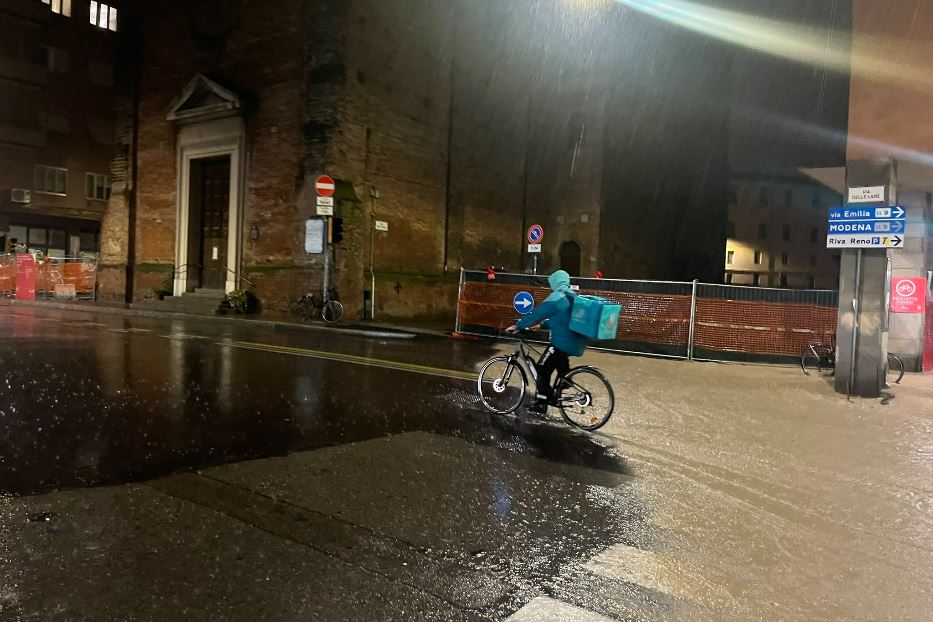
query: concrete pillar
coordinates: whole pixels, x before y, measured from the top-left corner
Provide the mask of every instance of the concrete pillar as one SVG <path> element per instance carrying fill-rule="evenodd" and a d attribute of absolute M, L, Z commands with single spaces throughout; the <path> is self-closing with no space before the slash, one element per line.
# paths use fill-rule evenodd
<path fill-rule="evenodd" d="M 928 223 L 933 221 L 930 192 L 904 188 L 902 182 L 897 203 L 907 209 L 907 220 L 904 249 L 891 251 L 893 277 L 928 277 L 927 271 L 931 269 L 930 254 L 933 250 L 928 233 Z M 904 313 L 892 313 L 889 343 L 889 351 L 900 356 L 907 371 L 921 371 L 924 340 L 924 314 Z"/>
<path fill-rule="evenodd" d="M 888 337 L 888 310 L 890 275 L 889 251 L 881 249 L 844 249 L 841 257 L 835 388 L 837 392 L 865 397 L 878 397 L 884 387 L 887 359 Z M 895 204 L 897 195 L 896 163 L 892 160 L 852 160 L 847 163 L 846 178 L 848 187 L 885 186 L 885 204 Z"/>

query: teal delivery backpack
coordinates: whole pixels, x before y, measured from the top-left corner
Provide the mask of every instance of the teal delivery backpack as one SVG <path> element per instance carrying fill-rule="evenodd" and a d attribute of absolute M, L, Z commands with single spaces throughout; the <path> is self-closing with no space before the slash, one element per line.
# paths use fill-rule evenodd
<path fill-rule="evenodd" d="M 617 338 L 618 328 L 621 310 L 621 305 L 612 301 L 592 296 L 579 295 L 573 298 L 573 304 L 571 313 L 570 330 L 576 333 L 593 340 L 612 340 Z"/>

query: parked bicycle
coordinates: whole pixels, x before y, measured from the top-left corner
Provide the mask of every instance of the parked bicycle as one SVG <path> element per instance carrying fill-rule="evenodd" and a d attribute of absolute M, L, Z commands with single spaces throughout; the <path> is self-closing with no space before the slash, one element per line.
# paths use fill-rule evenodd
<path fill-rule="evenodd" d="M 323 298 L 313 293 L 306 293 L 291 305 L 291 313 L 306 321 L 320 316 L 326 323 L 339 323 L 344 315 L 344 308 L 340 300 L 337 290 L 333 287 L 328 287 Z"/>
<path fill-rule="evenodd" d="M 530 373 L 533 387 L 537 379 L 537 361 L 543 353 L 528 344 L 519 336 L 517 349 L 512 354 L 493 357 L 484 363 L 477 379 L 477 389 L 483 406 L 496 414 L 509 414 L 521 406 L 529 387 L 528 377 Z M 614 392 L 609 382 L 598 369 L 590 366 L 578 366 L 570 369 L 566 375 L 558 379 L 554 392 L 554 403 L 567 423 L 582 430 L 591 431 L 598 429 L 608 422 L 614 411 Z"/>
<path fill-rule="evenodd" d="M 827 344 L 815 343 L 807 346 L 802 353 L 800 363 L 801 368 L 806 375 L 811 375 L 811 371 L 821 375 L 835 376 L 835 363 L 836 349 L 834 343 Z M 888 352 L 886 380 L 896 384 L 900 383 L 904 375 L 904 365 L 900 358 L 894 354 Z"/>

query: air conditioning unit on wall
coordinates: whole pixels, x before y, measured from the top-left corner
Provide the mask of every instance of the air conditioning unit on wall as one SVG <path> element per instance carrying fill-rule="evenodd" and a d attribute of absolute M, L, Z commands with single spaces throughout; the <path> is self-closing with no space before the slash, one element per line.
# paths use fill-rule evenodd
<path fill-rule="evenodd" d="M 31 191 L 27 189 L 13 188 L 11 191 L 11 202 L 15 203 L 26 204 L 31 203 Z"/>

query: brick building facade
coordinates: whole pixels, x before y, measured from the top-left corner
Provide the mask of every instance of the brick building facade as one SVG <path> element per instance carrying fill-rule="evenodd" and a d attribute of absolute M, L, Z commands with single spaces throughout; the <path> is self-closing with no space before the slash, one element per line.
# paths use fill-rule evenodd
<path fill-rule="evenodd" d="M 0 254 L 19 249 L 56 257 L 97 254 L 101 219 L 106 211 L 113 138 L 112 115 L 113 55 L 116 33 L 112 31 L 109 12 L 103 25 L 96 19 L 98 4 L 83 0 L 0 0 L 0 173 Z M 117 25 L 115 10 L 113 28 Z"/>
<path fill-rule="evenodd" d="M 728 52 L 608 3 L 387 0 L 205 0 L 195 3 L 171 0 L 157 4 L 141 3 L 124 33 L 118 103 L 121 150 L 113 165 L 114 193 L 104 224 L 102 279 L 105 293 L 140 299 L 172 275 L 176 294 L 198 287 L 233 289 L 247 280 L 268 308 L 280 308 L 320 283 L 322 257 L 304 254 L 304 222 L 315 213 L 312 180 L 324 171 L 339 179 L 336 216 L 343 218 L 345 236 L 334 252 L 337 285 L 350 316 L 359 316 L 374 292 L 376 317 L 447 314 L 453 309 L 459 268 L 494 265 L 521 272 L 530 264 L 523 233 L 533 222 L 545 226 L 543 271 L 563 265 L 585 275 L 599 269 L 611 277 L 718 278 L 722 271 L 726 214 L 726 115 L 721 108 L 692 105 L 720 91 L 728 77 Z M 374 231 L 374 220 L 387 221 L 389 231 Z"/>

